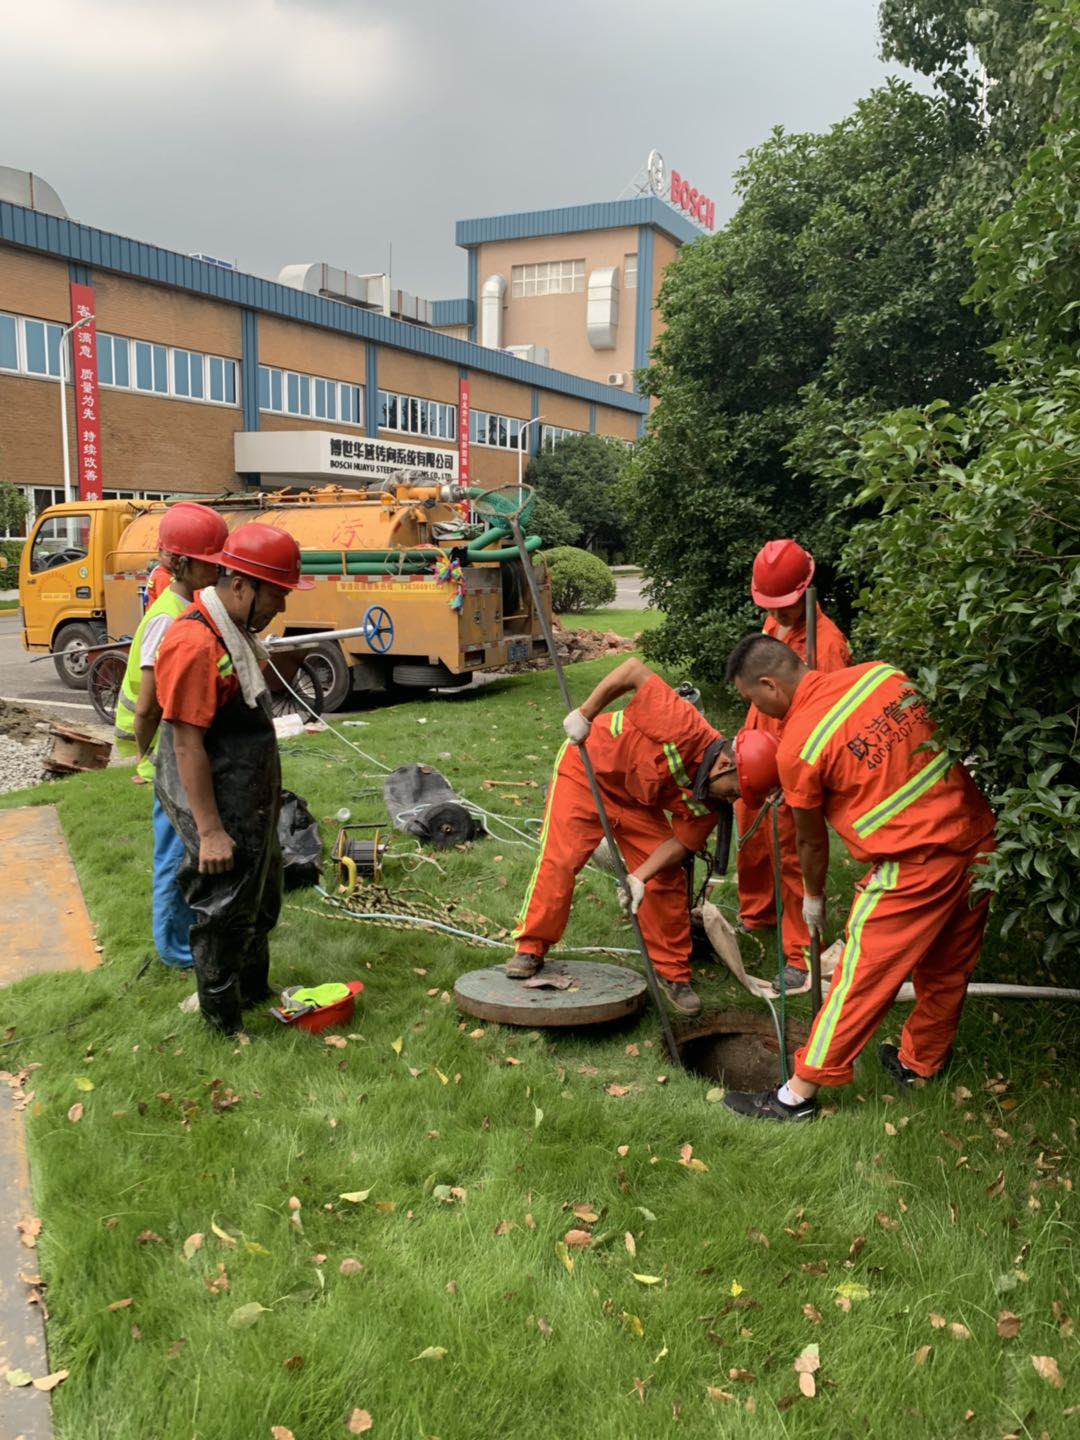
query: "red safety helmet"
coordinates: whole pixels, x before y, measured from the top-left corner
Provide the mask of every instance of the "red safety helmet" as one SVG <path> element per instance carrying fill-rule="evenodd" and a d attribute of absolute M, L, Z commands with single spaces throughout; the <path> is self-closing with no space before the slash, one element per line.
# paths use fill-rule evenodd
<path fill-rule="evenodd" d="M 228 526 L 219 514 L 205 506 L 192 502 L 179 502 L 168 509 L 160 524 L 158 539 L 159 548 L 169 553 L 212 563 L 219 561 L 220 553 L 228 535 Z"/>
<path fill-rule="evenodd" d="M 792 539 L 769 541 L 758 553 L 753 563 L 751 592 L 754 603 L 764 609 L 778 609 L 794 604 L 804 593 L 812 581 L 815 571 L 815 564 L 812 554 Z"/>
<path fill-rule="evenodd" d="M 300 576 L 301 560 L 300 546 L 292 535 L 266 524 L 250 522 L 240 526 L 229 535 L 218 560 L 222 567 L 289 590 L 307 590 L 314 587 L 314 579 Z"/>
<path fill-rule="evenodd" d="M 774 736 L 762 730 L 744 728 L 738 732 L 733 743 L 740 797 L 751 809 L 758 809 L 768 796 L 780 784 L 776 758 L 778 743 Z"/>

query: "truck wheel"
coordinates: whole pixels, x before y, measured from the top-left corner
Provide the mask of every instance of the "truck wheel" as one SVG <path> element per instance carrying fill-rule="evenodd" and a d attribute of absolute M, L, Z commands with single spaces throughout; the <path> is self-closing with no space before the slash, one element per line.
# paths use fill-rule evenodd
<path fill-rule="evenodd" d="M 324 709 L 331 712 L 342 710 L 352 690 L 352 678 L 350 668 L 339 645 L 334 641 L 306 652 L 304 663 L 317 678 L 321 687 Z"/>
<path fill-rule="evenodd" d="M 120 691 L 126 670 L 127 658 L 125 653 L 114 651 L 105 651 L 93 659 L 88 668 L 88 688 L 90 699 L 97 714 L 108 725 L 114 725 Z"/>
<path fill-rule="evenodd" d="M 102 637 L 89 623 L 72 623 L 62 627 L 54 638 L 53 649 L 55 656 L 54 663 L 58 676 L 65 685 L 74 689 L 87 689 L 89 664 L 86 650 L 98 644 Z"/>
<path fill-rule="evenodd" d="M 398 686 L 412 688 L 457 688 L 469 685 L 472 680 L 472 671 L 459 674 L 452 673 L 444 664 L 406 663 L 394 664 L 392 675 L 393 683 Z"/>

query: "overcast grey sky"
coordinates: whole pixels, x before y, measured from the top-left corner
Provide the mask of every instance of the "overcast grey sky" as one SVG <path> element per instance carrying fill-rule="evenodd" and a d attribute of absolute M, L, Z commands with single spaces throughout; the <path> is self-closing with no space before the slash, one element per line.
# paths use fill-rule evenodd
<path fill-rule="evenodd" d="M 150 0 L 7 0 L 0 8 L 0 163 L 34 170 L 54 185 L 74 219 L 183 251 L 200 250 L 238 261 L 242 269 L 273 277 L 285 262 L 326 260 L 359 272 L 384 269 L 392 241 L 394 282 L 432 299 L 465 293 L 465 259 L 452 240 L 455 219 L 615 198 L 654 146 L 697 187 L 717 199 L 717 223 L 732 212 L 731 175 L 740 155 L 778 124 L 790 129 L 824 129 L 894 69 L 879 60 L 875 0 L 401 0 Z"/>

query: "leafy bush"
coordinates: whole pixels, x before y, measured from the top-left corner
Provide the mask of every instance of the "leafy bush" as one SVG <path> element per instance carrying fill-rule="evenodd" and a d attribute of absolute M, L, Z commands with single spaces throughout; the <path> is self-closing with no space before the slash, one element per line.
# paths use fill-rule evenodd
<path fill-rule="evenodd" d="M 538 499 L 556 505 L 578 530 L 571 540 L 556 540 L 537 523 L 533 528 L 551 544 L 573 544 L 577 542 L 613 563 L 621 561 L 629 549 L 630 535 L 622 492 L 629 455 L 627 448 L 619 440 L 584 434 L 561 439 L 555 447 L 536 456 L 529 464 L 528 482 L 538 490 Z"/>
<path fill-rule="evenodd" d="M 526 529 L 530 534 L 539 535 L 550 549 L 574 546 L 581 536 L 581 527 L 561 506 L 541 495 L 537 495 Z"/>
<path fill-rule="evenodd" d="M 547 564 L 551 581 L 553 610 L 557 613 L 571 613 L 594 609 L 609 603 L 616 597 L 616 583 L 610 568 L 598 557 L 578 548 L 565 546 L 544 553 L 543 557 Z"/>

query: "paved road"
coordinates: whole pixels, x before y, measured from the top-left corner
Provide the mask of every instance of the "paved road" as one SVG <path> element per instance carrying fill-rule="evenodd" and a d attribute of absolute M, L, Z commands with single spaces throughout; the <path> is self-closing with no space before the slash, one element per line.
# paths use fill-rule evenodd
<path fill-rule="evenodd" d="M 21 632 L 16 612 L 0 611 L 0 699 L 31 701 L 58 718 L 66 717 L 70 721 L 89 721 L 99 723 L 85 692 L 70 689 L 61 682 L 52 663 L 48 661 L 31 665 L 29 657 L 22 647 Z"/>
<path fill-rule="evenodd" d="M 616 598 L 609 608 L 620 610 L 646 609 L 645 601 L 642 597 L 642 578 L 640 574 L 616 574 Z"/>

